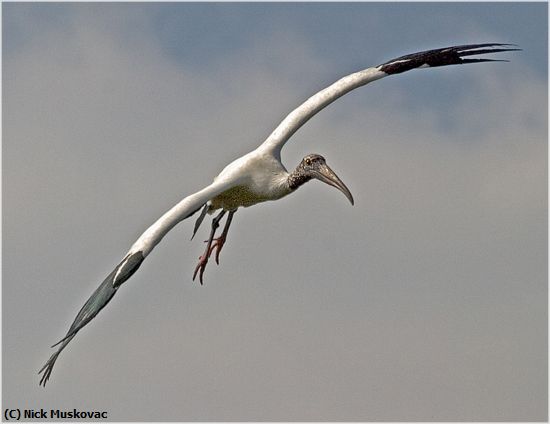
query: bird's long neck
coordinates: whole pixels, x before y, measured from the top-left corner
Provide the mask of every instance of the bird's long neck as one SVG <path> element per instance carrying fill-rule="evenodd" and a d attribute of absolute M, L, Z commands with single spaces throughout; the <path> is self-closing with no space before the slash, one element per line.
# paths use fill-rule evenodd
<path fill-rule="evenodd" d="M 289 188 L 293 191 L 297 189 L 305 183 L 312 179 L 312 177 L 304 173 L 302 169 L 298 166 L 293 172 L 289 174 L 287 181 L 288 181 Z"/>

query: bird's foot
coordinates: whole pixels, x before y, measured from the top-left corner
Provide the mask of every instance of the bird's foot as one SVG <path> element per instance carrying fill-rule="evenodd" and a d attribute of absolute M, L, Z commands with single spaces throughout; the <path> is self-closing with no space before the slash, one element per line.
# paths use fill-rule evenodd
<path fill-rule="evenodd" d="M 193 274 L 193 279 L 194 281 L 198 272 L 199 274 L 199 280 L 202 286 L 203 282 L 203 275 L 209 259 L 215 248 L 216 252 L 215 259 L 217 264 L 219 264 L 219 255 L 222 248 L 225 243 L 228 231 L 234 211 L 230 211 L 223 231 L 219 238 L 214 238 L 216 230 L 219 226 L 219 222 L 226 212 L 225 210 L 222 210 L 214 219 L 212 223 L 212 228 L 209 239 L 204 242 L 208 244 L 207 245 L 203 255 L 199 257 L 199 262 Z"/>
<path fill-rule="evenodd" d="M 199 257 L 199 262 L 195 269 L 192 280 L 194 281 L 197 275 L 198 272 L 199 274 L 199 281 L 202 286 L 203 284 L 203 276 L 206 266 L 208 262 L 209 254 L 205 254 L 207 253 L 204 254 Z"/>
<path fill-rule="evenodd" d="M 211 256 L 214 250 L 215 249 L 216 249 L 215 260 L 217 265 L 218 264 L 219 266 L 219 255 L 222 248 L 225 243 L 226 239 L 227 238 L 223 235 L 219 237 L 214 239 L 209 251 L 208 256 L 209 257 Z"/>

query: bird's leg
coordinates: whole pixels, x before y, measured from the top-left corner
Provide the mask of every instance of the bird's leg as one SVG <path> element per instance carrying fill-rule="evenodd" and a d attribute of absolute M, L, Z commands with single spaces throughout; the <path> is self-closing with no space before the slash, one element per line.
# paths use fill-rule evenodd
<path fill-rule="evenodd" d="M 213 242 L 210 248 L 209 255 L 210 256 L 215 248 L 216 252 L 215 259 L 217 264 L 219 265 L 219 255 L 222 248 L 225 243 L 230 225 L 234 214 L 237 211 L 235 210 L 230 211 L 225 224 L 224 228 L 220 237 L 216 238 Z"/>
<path fill-rule="evenodd" d="M 207 264 L 210 253 L 212 243 L 216 231 L 219 226 L 219 222 L 224 215 L 226 211 L 222 209 L 222 211 L 212 220 L 212 224 L 210 236 L 207 242 L 206 248 L 203 254 L 199 258 L 199 262 L 194 272 L 193 277 L 193 281 L 195 280 L 197 273 L 200 269 L 199 278 L 201 286 L 203 283 L 203 274 Z"/>

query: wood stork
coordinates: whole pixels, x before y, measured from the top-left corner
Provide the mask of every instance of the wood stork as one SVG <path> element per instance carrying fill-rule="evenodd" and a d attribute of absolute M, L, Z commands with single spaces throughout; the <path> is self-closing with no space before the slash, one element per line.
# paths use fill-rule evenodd
<path fill-rule="evenodd" d="M 201 285 L 206 266 L 211 255 L 215 250 L 215 260 L 219 264 L 219 254 L 226 240 L 232 218 L 239 207 L 248 207 L 261 202 L 279 199 L 295 191 L 310 179 L 317 179 L 340 190 L 353 205 L 353 197 L 347 187 L 329 167 L 321 155 L 313 154 L 305 156 L 293 172 L 288 172 L 281 160 L 281 149 L 290 137 L 313 116 L 334 101 L 352 90 L 384 77 L 418 68 L 496 61 L 506 61 L 483 58 L 464 58 L 474 55 L 521 50 L 510 44 L 486 43 L 455 46 L 409 54 L 346 76 L 312 96 L 289 114 L 257 149 L 235 160 L 225 167 L 210 185 L 186 197 L 163 215 L 140 236 L 121 261 L 89 298 L 79 312 L 64 338 L 51 347 L 59 346 L 38 373 L 43 373 L 39 384 L 45 386 L 50 377 L 55 363 L 60 353 L 82 328 L 92 320 L 108 303 L 123 283 L 134 274 L 151 251 L 176 224 L 203 209 L 192 232 L 194 236 L 206 214 L 221 210 L 213 219 L 209 239 L 193 275 L 193 281 L 198 274 Z M 219 238 L 214 237 L 222 217 L 228 213 L 224 228 Z"/>

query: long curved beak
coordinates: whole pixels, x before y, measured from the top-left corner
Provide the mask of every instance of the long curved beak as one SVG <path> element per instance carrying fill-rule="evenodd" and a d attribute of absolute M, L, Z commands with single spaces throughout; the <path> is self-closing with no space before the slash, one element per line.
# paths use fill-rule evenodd
<path fill-rule="evenodd" d="M 327 164 L 322 164 L 314 173 L 314 177 L 319 180 L 338 189 L 345 195 L 352 205 L 354 204 L 354 200 L 352 194 L 346 186 L 340 179 L 332 170 Z"/>

